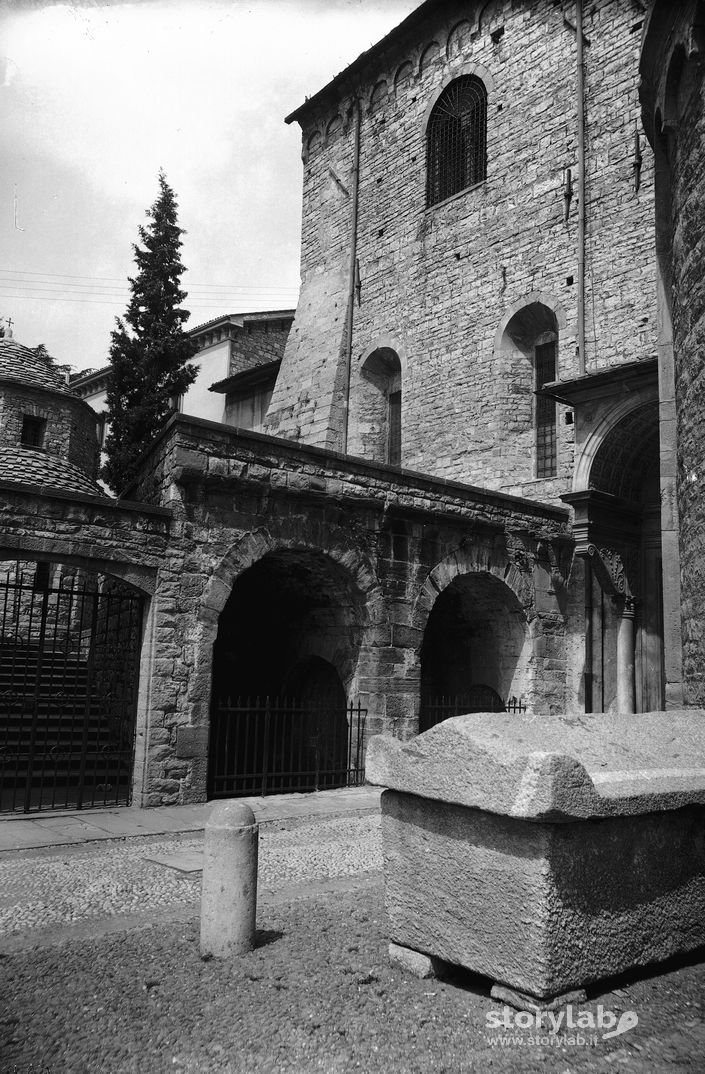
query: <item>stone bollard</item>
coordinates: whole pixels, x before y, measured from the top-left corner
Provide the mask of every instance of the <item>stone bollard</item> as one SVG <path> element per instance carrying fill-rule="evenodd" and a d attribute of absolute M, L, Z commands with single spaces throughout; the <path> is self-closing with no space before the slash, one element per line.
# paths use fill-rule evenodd
<path fill-rule="evenodd" d="M 202 957 L 226 958 L 246 953 L 254 947 L 256 926 L 257 873 L 258 865 L 258 829 L 253 812 L 247 805 L 234 801 L 225 801 L 215 806 L 206 825 L 202 884 L 200 950 Z"/>

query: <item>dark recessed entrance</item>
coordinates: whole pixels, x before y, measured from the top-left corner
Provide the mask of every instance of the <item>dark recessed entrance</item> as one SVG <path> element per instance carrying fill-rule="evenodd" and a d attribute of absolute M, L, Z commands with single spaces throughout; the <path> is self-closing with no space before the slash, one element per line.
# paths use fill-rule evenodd
<path fill-rule="evenodd" d="M 425 731 L 447 717 L 469 712 L 504 711 L 506 707 L 518 707 L 518 699 L 528 688 L 529 639 L 525 615 L 514 593 L 501 581 L 488 573 L 459 576 L 440 594 L 429 616 L 421 651 L 421 694 L 420 731 Z"/>
<path fill-rule="evenodd" d="M 345 570 L 321 553 L 288 551 L 266 555 L 237 580 L 221 617 L 214 650 L 213 691 L 209 756 L 209 797 L 269 794 L 340 787 L 361 781 L 365 711 L 347 700 L 344 683 L 351 679 L 357 657 L 364 612 L 362 598 Z"/>

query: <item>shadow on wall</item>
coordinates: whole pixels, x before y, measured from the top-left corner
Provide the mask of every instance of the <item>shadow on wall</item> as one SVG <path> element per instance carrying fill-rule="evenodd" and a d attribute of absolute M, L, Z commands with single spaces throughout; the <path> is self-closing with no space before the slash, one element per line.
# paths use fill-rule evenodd
<path fill-rule="evenodd" d="M 487 695 L 482 702 L 490 710 L 498 710 L 500 701 L 527 693 L 531 647 L 531 641 L 526 616 L 515 594 L 502 582 L 489 573 L 457 576 L 438 597 L 428 619 L 421 649 L 421 703 L 420 730 L 424 731 L 437 722 L 440 697 L 475 696 L 479 686 L 484 687 Z"/>

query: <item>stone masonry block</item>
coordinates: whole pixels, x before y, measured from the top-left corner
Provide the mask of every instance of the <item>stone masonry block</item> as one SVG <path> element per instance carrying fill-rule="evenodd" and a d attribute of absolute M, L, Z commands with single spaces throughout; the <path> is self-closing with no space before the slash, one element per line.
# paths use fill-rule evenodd
<path fill-rule="evenodd" d="M 208 742 L 208 726 L 195 727 L 181 726 L 177 728 L 176 747 L 176 757 L 182 759 L 201 758 L 207 756 Z"/>

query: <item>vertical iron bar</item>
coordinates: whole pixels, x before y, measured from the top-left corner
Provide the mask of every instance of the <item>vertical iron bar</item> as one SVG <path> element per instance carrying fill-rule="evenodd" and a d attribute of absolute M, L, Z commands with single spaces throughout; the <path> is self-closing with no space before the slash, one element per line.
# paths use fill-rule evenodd
<path fill-rule="evenodd" d="M 261 791 L 262 798 L 266 795 L 267 787 L 268 753 L 269 747 L 270 717 L 270 699 L 268 694 L 265 700 L 264 740 Z"/>
<path fill-rule="evenodd" d="M 249 707 L 250 701 L 248 696 L 247 702 L 248 706 L 247 712 L 244 714 L 245 718 L 245 723 L 244 727 L 245 731 L 241 754 L 239 753 L 234 761 L 237 766 L 244 765 L 245 774 L 250 766 L 250 735 L 252 719 L 252 713 Z M 256 745 L 256 733 L 253 738 Z M 247 781 L 243 780 L 245 786 Z M 242 759 L 240 762 L 240 755 Z"/>
<path fill-rule="evenodd" d="M 233 752 L 230 745 L 232 733 L 233 708 L 240 704 L 240 698 L 232 699 L 229 695 L 225 700 L 225 704 L 221 703 L 219 707 L 217 719 L 217 737 L 216 741 L 217 753 L 214 759 L 214 769 L 220 795 L 231 793 L 234 788 L 235 771 L 233 763 Z"/>
<path fill-rule="evenodd" d="M 29 761 L 24 800 L 24 812 L 29 812 L 31 808 L 31 798 L 33 761 L 35 752 L 38 727 L 39 707 L 39 695 L 45 640 L 49 593 L 47 586 L 42 593 L 38 642 L 36 677 L 34 686 L 32 722 L 29 747 Z M 30 635 L 31 631 L 32 616 L 30 612 Z M 34 600 L 32 598 L 31 608 L 33 612 Z M 41 809 L 41 794 L 39 804 Z"/>
<path fill-rule="evenodd" d="M 76 808 L 80 810 L 83 806 L 86 772 L 89 724 L 95 657 L 95 647 L 98 607 L 98 593 L 93 593 L 91 613 L 90 646 L 86 669 L 86 697 L 84 705 L 84 719 L 77 796 Z"/>

